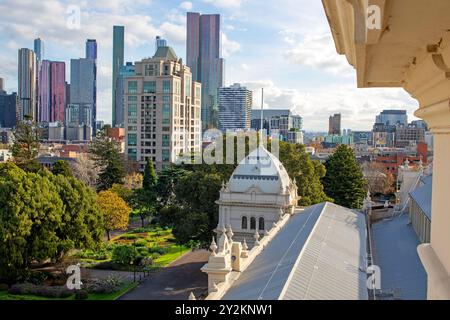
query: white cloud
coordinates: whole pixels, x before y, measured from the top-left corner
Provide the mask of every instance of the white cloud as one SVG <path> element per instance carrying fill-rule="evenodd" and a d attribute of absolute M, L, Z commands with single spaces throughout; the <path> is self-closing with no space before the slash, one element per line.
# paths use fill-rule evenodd
<path fill-rule="evenodd" d="M 235 41 L 228 39 L 227 35 L 226 34 L 222 32 L 222 53 L 224 58 L 228 58 L 233 54 L 239 51 L 241 47 L 239 43 Z"/>
<path fill-rule="evenodd" d="M 169 46 L 171 42 L 180 43 L 184 43 L 184 42 L 186 38 L 186 33 L 185 26 L 183 25 L 174 24 L 169 22 L 164 22 L 160 27 L 161 32 L 162 30 L 162 35 L 168 40 L 169 44 Z"/>
<path fill-rule="evenodd" d="M 245 0 L 204 0 L 204 2 L 209 3 L 217 7 L 222 8 L 238 8 L 241 6 L 244 1 Z"/>
<path fill-rule="evenodd" d="M 354 71 L 348 63 L 344 56 L 341 56 L 336 53 L 334 42 L 330 32 L 318 33 L 320 34 L 309 33 L 301 37 L 293 31 L 285 30 L 279 33 L 284 37 L 284 41 L 291 47 L 285 53 L 284 57 L 292 63 L 326 71 L 335 74 L 344 75 L 342 74 L 352 75 Z"/>
<path fill-rule="evenodd" d="M 193 6 L 192 2 L 186 1 L 182 2 L 179 6 L 179 8 L 180 8 L 187 11 L 191 10 Z"/>
<path fill-rule="evenodd" d="M 248 64 L 244 63 L 243 62 L 240 66 L 242 70 L 247 71 L 251 68 L 250 67 Z"/>
<path fill-rule="evenodd" d="M 281 88 L 269 79 L 264 80 L 252 81 L 243 82 L 243 85 L 254 91 L 254 107 L 259 108 L 261 100 L 261 93 L 260 89 L 264 86 L 264 108 L 270 108 L 283 109 L 288 108 L 301 115 L 304 119 L 304 126 L 306 130 L 323 131 L 327 130 L 329 115 L 336 113 L 341 113 L 343 120 L 343 127 L 353 129 L 371 129 L 376 115 L 384 109 L 406 109 L 411 119 L 413 119 L 412 113 L 418 108 L 417 102 L 410 97 L 406 92 L 401 89 L 384 88 L 368 89 L 357 89 L 353 84 L 328 86 L 309 90 L 287 89 Z"/>

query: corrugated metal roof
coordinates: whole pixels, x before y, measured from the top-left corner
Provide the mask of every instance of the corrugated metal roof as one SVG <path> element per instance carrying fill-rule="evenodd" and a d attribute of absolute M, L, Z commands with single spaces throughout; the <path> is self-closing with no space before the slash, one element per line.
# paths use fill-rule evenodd
<path fill-rule="evenodd" d="M 327 203 L 315 227 L 301 253 L 280 298 L 285 300 L 368 300 L 366 265 L 366 227 L 364 215 L 343 207 Z"/>
<path fill-rule="evenodd" d="M 417 247 L 420 243 L 412 227 L 409 223 L 409 217 L 406 215 L 402 215 L 391 220 L 385 220 L 372 225 L 374 259 L 374 263 L 380 267 L 381 275 L 381 288 L 384 293 L 389 293 L 395 290 L 399 294 L 398 298 L 409 300 L 425 300 L 427 296 L 427 276 L 417 252 Z"/>
<path fill-rule="evenodd" d="M 258 299 L 267 300 L 277 300 L 288 277 L 302 249 L 305 242 L 308 237 L 325 205 L 326 204 L 322 203 L 308 208 L 290 218 L 287 223 L 278 233 L 240 276 L 224 296 L 222 300 L 254 300 Z"/>
<path fill-rule="evenodd" d="M 427 217 L 431 220 L 432 212 L 431 208 L 432 206 L 432 176 L 428 176 L 421 179 L 421 180 L 424 185 L 415 189 L 415 190 L 409 193 L 411 197 L 423 211 Z"/>
<path fill-rule="evenodd" d="M 279 299 L 284 287 L 283 299 L 367 299 L 366 273 L 359 270 L 365 270 L 366 240 L 365 219 L 363 215 L 342 207 L 329 203 L 323 203 L 308 208 L 292 217 L 285 226 L 241 275 L 224 296 L 223 300 L 272 299 Z"/>

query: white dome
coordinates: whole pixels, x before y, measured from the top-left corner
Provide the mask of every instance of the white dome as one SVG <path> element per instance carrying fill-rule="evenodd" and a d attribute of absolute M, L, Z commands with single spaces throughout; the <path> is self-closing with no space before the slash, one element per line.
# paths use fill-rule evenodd
<path fill-rule="evenodd" d="M 262 146 L 260 146 L 249 154 L 246 158 L 241 161 L 233 173 L 229 181 L 229 188 L 230 192 L 246 192 L 253 187 L 259 188 L 263 193 L 274 194 L 278 194 L 282 193 L 281 190 L 286 190 L 286 188 L 290 186 L 291 181 L 285 168 L 277 158 Z"/>

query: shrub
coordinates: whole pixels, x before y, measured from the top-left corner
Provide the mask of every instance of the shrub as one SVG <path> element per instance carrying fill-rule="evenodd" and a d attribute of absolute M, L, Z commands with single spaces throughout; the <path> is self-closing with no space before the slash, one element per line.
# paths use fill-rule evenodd
<path fill-rule="evenodd" d="M 136 241 L 135 246 L 138 247 L 143 247 L 147 245 L 147 240 L 143 239 L 140 239 Z"/>
<path fill-rule="evenodd" d="M 148 249 L 149 253 L 158 253 L 159 255 L 163 255 L 168 253 L 168 249 L 163 247 L 155 246 L 153 247 L 151 247 Z"/>
<path fill-rule="evenodd" d="M 123 284 L 123 283 L 122 279 L 116 276 L 112 275 L 111 275 L 106 278 L 106 279 L 90 282 L 89 282 L 85 285 L 85 289 L 88 293 L 103 294 L 109 294 L 114 292 L 120 289 Z"/>
<path fill-rule="evenodd" d="M 32 272 L 28 280 L 30 283 L 35 284 L 37 285 L 42 284 L 49 278 L 47 273 L 42 272 Z"/>
<path fill-rule="evenodd" d="M 154 260 L 158 259 L 161 255 L 159 253 L 155 252 L 153 254 L 152 252 L 152 256 L 151 254 L 153 260 Z"/>
<path fill-rule="evenodd" d="M 9 290 L 9 286 L 8 285 L 4 283 L 0 283 L 0 291 L 7 291 Z"/>
<path fill-rule="evenodd" d="M 141 260 L 140 265 L 146 267 L 150 267 L 153 263 L 153 258 L 151 257 L 146 257 Z"/>
<path fill-rule="evenodd" d="M 133 234 L 125 234 L 121 236 L 120 239 L 125 239 L 129 240 L 138 239 L 139 237 L 137 235 Z"/>
<path fill-rule="evenodd" d="M 15 284 L 7 291 L 11 294 L 16 295 L 30 295 L 28 294 L 34 295 L 51 298 L 66 298 L 72 295 L 73 291 L 69 290 L 64 286 L 50 286 L 36 285 L 29 283 L 24 283 L 20 284 Z"/>
<path fill-rule="evenodd" d="M 84 300 L 88 298 L 89 294 L 87 290 L 77 290 L 75 294 L 75 299 L 78 300 Z"/>
<path fill-rule="evenodd" d="M 112 258 L 113 262 L 124 265 L 129 265 L 135 262 L 137 256 L 135 247 L 130 245 L 121 245 L 123 246 L 118 246 L 113 249 Z"/>

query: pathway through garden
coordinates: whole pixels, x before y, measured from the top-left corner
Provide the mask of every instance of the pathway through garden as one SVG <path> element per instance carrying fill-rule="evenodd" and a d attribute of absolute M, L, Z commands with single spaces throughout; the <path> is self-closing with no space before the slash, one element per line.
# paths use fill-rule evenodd
<path fill-rule="evenodd" d="M 187 253 L 166 267 L 157 272 L 153 273 L 148 277 L 137 287 L 119 298 L 119 300 L 186 300 L 191 292 L 197 297 L 206 293 L 207 289 L 207 275 L 199 269 L 207 262 L 209 255 L 208 250 L 195 250 Z"/>

